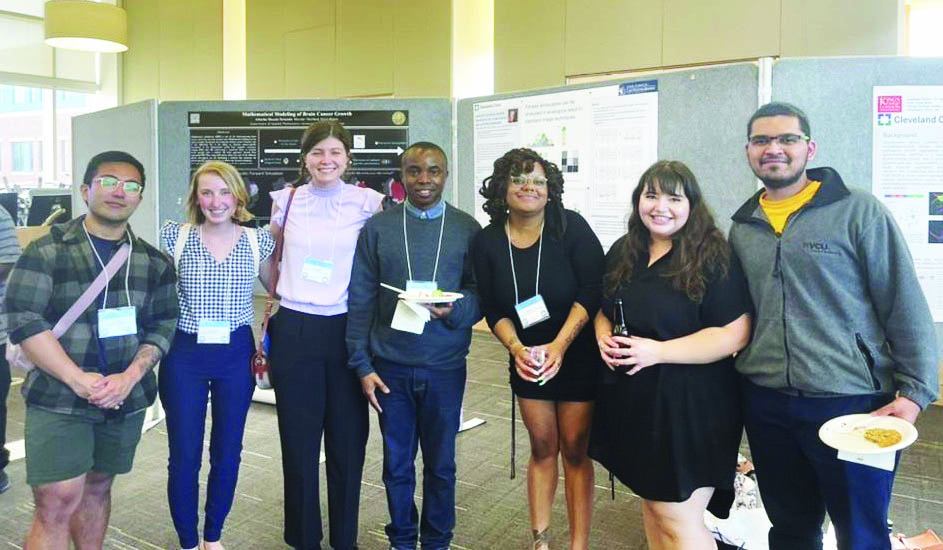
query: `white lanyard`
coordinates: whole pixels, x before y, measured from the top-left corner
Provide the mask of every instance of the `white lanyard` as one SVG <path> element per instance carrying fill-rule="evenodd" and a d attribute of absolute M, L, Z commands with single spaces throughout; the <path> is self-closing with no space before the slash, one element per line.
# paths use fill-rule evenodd
<path fill-rule="evenodd" d="M 440 230 L 435 261 L 433 274 L 431 280 L 436 282 L 437 268 L 438 266 L 444 229 L 445 216 L 447 208 L 444 206 L 441 218 Z M 410 261 L 408 239 L 406 225 L 406 213 L 407 205 L 403 204 L 403 220 L 404 240 L 409 280 L 413 280 L 411 265 Z"/>
<path fill-rule="evenodd" d="M 199 296 L 198 300 L 199 308 L 197 322 L 202 319 L 206 309 L 204 306 L 204 298 L 206 283 L 207 282 L 203 275 L 203 271 L 205 260 L 202 255 L 198 255 L 198 280 Z M 226 298 L 224 302 L 224 311 L 226 322 L 231 321 L 229 316 L 230 310 L 232 279 L 227 255 L 223 262 L 223 268 L 225 275 Z M 216 261 L 209 249 L 203 241 L 203 225 L 199 225 L 199 238 L 201 247 L 206 249 L 206 254 L 210 257 L 210 261 Z M 230 241 L 230 254 L 235 254 L 235 244 L 236 226 L 234 223 Z M 178 243 L 178 246 L 183 246 L 183 243 Z"/>
<path fill-rule="evenodd" d="M 102 309 L 107 309 L 107 300 L 110 277 L 107 272 L 107 268 L 100 256 L 97 249 L 92 241 L 83 220 L 82 225 L 89 243 L 96 258 L 102 269 L 106 274 L 106 279 Z M 128 237 L 130 250 L 126 264 L 126 272 L 125 285 L 126 295 L 129 307 L 132 305 L 129 290 L 129 278 L 133 248 L 133 240 L 130 235 L 130 233 L 126 228 L 126 234 Z"/>
<path fill-rule="evenodd" d="M 332 237 L 332 243 L 329 261 L 333 264 L 337 236 L 343 201 L 344 189 L 344 183 L 340 182 L 341 187 L 339 193 L 336 216 Z M 307 233 L 308 257 L 313 257 L 312 236 L 315 232 L 315 228 L 311 227 L 311 220 L 309 220 L 309 226 L 310 230 L 305 233 Z M 305 200 L 307 208 L 308 201 L 313 199 L 314 184 L 308 184 L 311 185 L 310 193 Z M 326 204 L 330 205 L 330 199 L 328 196 Z M 286 225 L 287 227 L 287 218 Z"/>
<path fill-rule="evenodd" d="M 519 304 L 520 302 L 513 257 L 511 245 L 511 238 L 508 221 L 506 221 L 506 229 L 509 255 L 512 277 L 514 283 L 515 297 L 515 304 Z M 541 223 L 540 236 L 538 242 L 538 247 L 537 270 L 535 288 L 535 295 L 539 295 L 539 285 L 540 265 L 542 253 L 542 242 L 544 223 Z"/>

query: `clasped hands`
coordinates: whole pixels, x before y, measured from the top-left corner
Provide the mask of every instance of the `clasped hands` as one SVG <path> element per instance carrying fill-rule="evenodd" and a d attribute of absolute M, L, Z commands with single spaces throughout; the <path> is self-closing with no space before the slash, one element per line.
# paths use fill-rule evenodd
<path fill-rule="evenodd" d="M 655 340 L 633 336 L 620 336 L 604 335 L 597 340 L 601 356 L 607 367 L 614 371 L 619 372 L 625 371 L 626 375 L 633 375 L 645 368 L 662 362 L 662 342 Z"/>
<path fill-rule="evenodd" d="M 99 373 L 82 371 L 70 385 L 71 389 L 80 397 L 88 400 L 92 405 L 104 409 L 120 409 L 135 383 L 131 376 L 125 372 L 104 376 Z"/>

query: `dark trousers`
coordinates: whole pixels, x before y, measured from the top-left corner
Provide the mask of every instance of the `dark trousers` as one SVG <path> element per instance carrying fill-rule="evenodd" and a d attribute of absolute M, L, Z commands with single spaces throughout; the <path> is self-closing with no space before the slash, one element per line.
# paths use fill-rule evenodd
<path fill-rule="evenodd" d="M 254 385 L 249 368 L 249 360 L 254 350 L 251 326 L 245 325 L 231 332 L 229 344 L 197 344 L 195 335 L 177 330 L 171 349 L 161 363 L 158 380 L 161 400 L 166 413 L 169 451 L 167 492 L 171 515 L 182 548 L 193 548 L 199 544 L 198 526 L 199 472 L 201 468 L 208 395 L 212 396 L 212 427 L 210 439 L 210 470 L 207 483 L 203 539 L 211 542 L 220 540 L 223 525 L 232 505 L 238 474 L 245 423 Z"/>
<path fill-rule="evenodd" d="M 831 418 L 847 414 L 870 412 L 888 403 L 894 397 L 887 394 L 814 398 L 793 396 L 758 386 L 744 380 L 741 387 L 745 425 L 762 500 L 772 524 L 769 539 L 770 550 L 818 550 L 822 548 L 822 527 L 826 510 L 835 528 L 839 550 L 888 550 L 890 546 L 886 522 L 894 476 L 893 472 L 838 459 L 836 450 L 824 445 L 817 435 L 822 424 Z"/>
<path fill-rule="evenodd" d="M 11 375 L 10 366 L 5 357 L 5 352 L 6 344 L 0 345 L 0 472 L 9 464 L 9 452 L 5 449 L 7 416 L 7 407 L 6 403 L 11 383 Z"/>
<path fill-rule="evenodd" d="M 302 550 L 319 549 L 322 536 L 319 490 L 319 451 L 323 431 L 326 464 L 330 545 L 337 550 L 356 548 L 358 528 L 360 491 L 366 444 L 369 430 L 367 402 L 362 393 L 358 377 L 347 366 L 348 357 L 345 339 L 346 315 L 317 316 L 282 308 L 269 322 L 271 377 L 275 389 L 284 478 L 284 540 L 289 545 Z"/>
<path fill-rule="evenodd" d="M 379 418 L 384 444 L 383 478 L 386 489 L 390 520 L 385 529 L 392 547 L 398 549 L 416 549 L 417 537 L 424 549 L 439 550 L 449 548 L 455 524 L 455 485 L 456 481 L 455 442 L 459 426 L 466 375 L 466 366 L 445 370 L 436 370 L 399 364 L 377 359 L 375 363 L 376 372 L 391 391 L 388 395 L 377 391 L 378 400 L 383 411 Z M 421 522 L 414 500 L 416 482 L 415 459 L 421 445 L 423 460 L 423 500 Z"/>

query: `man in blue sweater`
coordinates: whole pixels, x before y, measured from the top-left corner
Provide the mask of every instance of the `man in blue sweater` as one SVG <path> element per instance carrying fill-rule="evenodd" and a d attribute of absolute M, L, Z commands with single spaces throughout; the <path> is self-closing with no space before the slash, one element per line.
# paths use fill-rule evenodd
<path fill-rule="evenodd" d="M 745 425 L 764 505 L 772 523 L 769 538 L 770 550 L 822 549 L 822 525 L 826 510 L 835 528 L 839 550 L 889 550 L 886 522 L 895 468 L 894 455 L 880 468 L 826 446 L 817 435 L 822 424 L 833 417 L 855 413 L 894 416 L 913 424 L 922 408 L 937 397 L 937 346 L 933 323 L 905 239 L 887 208 L 868 191 L 846 186 L 834 168 L 805 168 L 817 151 L 806 115 L 793 105 L 775 102 L 761 107 L 747 123 L 747 163 L 765 186 L 735 213 L 729 239 L 742 263 L 756 311 L 752 343 L 737 356 L 736 368 L 744 375 L 742 398 Z"/>
<path fill-rule="evenodd" d="M 402 177 L 407 191 L 407 201 L 373 217 L 362 229 L 356 250 L 349 289 L 347 337 L 350 367 L 359 375 L 365 396 L 377 411 L 384 442 L 383 478 L 386 488 L 391 522 L 385 528 L 392 549 L 416 549 L 417 537 L 423 549 L 438 550 L 449 548 L 455 522 L 455 447 L 466 377 L 466 358 L 471 338 L 471 328 L 481 317 L 470 255 L 470 243 L 480 227 L 472 217 L 446 203 L 441 197 L 448 175 L 446 154 L 440 147 L 427 141 L 412 144 L 401 156 Z M 424 310 L 418 314 L 399 299 L 396 292 L 380 287 L 381 283 L 407 290 L 460 292 L 463 296 L 451 303 L 424 304 L 430 319 L 423 324 Z M 416 453 L 420 444 L 423 451 L 423 502 L 421 522 L 414 502 Z"/>

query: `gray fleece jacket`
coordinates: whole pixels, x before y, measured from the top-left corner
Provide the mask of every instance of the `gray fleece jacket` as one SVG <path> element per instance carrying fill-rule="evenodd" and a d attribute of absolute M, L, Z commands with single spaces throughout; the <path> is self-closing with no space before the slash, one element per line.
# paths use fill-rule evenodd
<path fill-rule="evenodd" d="M 937 398 L 939 354 L 931 315 L 917 278 L 913 261 L 902 234 L 888 210 L 870 193 L 847 188 L 836 171 L 828 167 L 808 170 L 809 179 L 823 182 L 815 197 L 792 216 L 780 237 L 776 235 L 759 204 L 760 190 L 735 213 L 729 239 L 743 265 L 756 312 L 751 344 L 737 356 L 736 368 L 756 385 L 812 396 L 847 395 L 899 392 L 923 407 Z"/>

